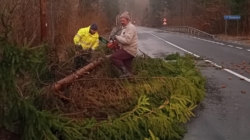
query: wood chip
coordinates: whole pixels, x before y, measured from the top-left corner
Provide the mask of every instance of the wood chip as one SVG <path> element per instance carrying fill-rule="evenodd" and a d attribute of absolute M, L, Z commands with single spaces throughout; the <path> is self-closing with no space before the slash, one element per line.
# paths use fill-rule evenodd
<path fill-rule="evenodd" d="M 246 94 L 246 92 L 245 91 L 241 91 L 242 94 Z"/>
<path fill-rule="evenodd" d="M 226 85 L 221 85 L 221 88 L 226 88 Z"/>
<path fill-rule="evenodd" d="M 240 80 L 246 80 L 244 78 L 240 78 Z"/>

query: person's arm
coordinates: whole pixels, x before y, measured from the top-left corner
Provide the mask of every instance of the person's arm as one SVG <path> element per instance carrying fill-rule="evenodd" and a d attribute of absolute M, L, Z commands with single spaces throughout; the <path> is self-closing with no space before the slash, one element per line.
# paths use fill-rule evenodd
<path fill-rule="evenodd" d="M 92 47 L 91 48 L 92 50 L 96 50 L 98 48 L 99 44 L 99 39 L 97 38 L 94 43 Z"/>
<path fill-rule="evenodd" d="M 122 44 L 123 44 L 127 45 L 131 43 L 132 40 L 134 35 L 135 35 L 135 31 L 132 29 L 129 30 L 129 31 L 124 34 L 126 35 L 120 36 L 117 35 L 115 36 L 119 43 L 120 42 Z"/>
<path fill-rule="evenodd" d="M 79 45 L 79 43 L 82 38 L 85 34 L 85 32 L 83 28 L 79 30 L 75 36 L 73 40 L 75 45 Z"/>

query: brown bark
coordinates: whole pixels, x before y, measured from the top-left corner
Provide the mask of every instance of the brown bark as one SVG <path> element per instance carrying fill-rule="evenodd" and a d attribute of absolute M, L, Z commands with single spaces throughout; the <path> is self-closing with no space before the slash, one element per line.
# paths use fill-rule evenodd
<path fill-rule="evenodd" d="M 47 19 L 46 15 L 47 16 L 46 1 L 47 0 L 40 0 L 40 14 L 41 22 L 40 20 L 41 24 L 41 41 L 45 41 L 47 38 Z"/>
<path fill-rule="evenodd" d="M 60 91 L 62 87 L 63 87 L 67 85 L 68 85 L 73 82 L 77 79 L 84 75 L 86 73 L 92 70 L 103 62 L 104 60 L 103 58 L 99 58 L 99 59 L 78 70 L 74 73 L 73 73 L 70 75 L 56 82 L 54 86 L 53 87 L 55 91 Z"/>
<path fill-rule="evenodd" d="M 250 9 L 249 11 L 250 5 L 250 1 L 248 1 L 246 5 L 246 10 L 247 8 L 246 13 L 246 34 L 249 35 L 250 33 L 249 28 L 250 30 L 250 20 L 249 22 L 250 18 Z"/>

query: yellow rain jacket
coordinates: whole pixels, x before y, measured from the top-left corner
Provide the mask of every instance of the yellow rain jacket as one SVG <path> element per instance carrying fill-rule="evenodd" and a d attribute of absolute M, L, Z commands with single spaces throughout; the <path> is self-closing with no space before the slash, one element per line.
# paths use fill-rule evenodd
<path fill-rule="evenodd" d="M 91 48 L 92 50 L 96 50 L 99 45 L 99 35 L 97 31 L 94 35 L 93 33 L 93 35 L 89 33 L 90 30 L 90 26 L 87 27 L 83 28 L 82 28 L 78 31 L 73 40 L 75 45 L 82 45 L 80 46 L 84 49 L 82 50 L 87 50 Z"/>

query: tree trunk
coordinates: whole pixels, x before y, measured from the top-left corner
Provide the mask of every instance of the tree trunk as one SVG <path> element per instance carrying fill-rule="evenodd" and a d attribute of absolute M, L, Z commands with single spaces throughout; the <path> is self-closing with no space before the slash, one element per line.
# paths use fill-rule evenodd
<path fill-rule="evenodd" d="M 103 58 L 99 58 L 99 59 L 78 70 L 74 73 L 73 73 L 70 75 L 56 82 L 53 88 L 54 88 L 55 91 L 58 91 L 63 87 L 67 85 L 68 85 L 73 82 L 77 79 L 84 75 L 86 73 L 92 70 L 103 62 L 104 60 Z"/>
<path fill-rule="evenodd" d="M 42 41 L 47 41 L 47 13 L 46 2 L 48 1 L 44 0 L 40 0 L 40 20 L 41 24 L 40 22 L 41 26 L 41 41 L 44 42 Z"/>
<path fill-rule="evenodd" d="M 246 4 L 246 10 L 247 8 L 246 13 L 246 35 L 249 35 L 250 33 L 249 29 L 250 23 L 249 21 L 250 17 L 250 9 L 249 11 L 250 6 L 250 2 L 249 0 Z"/>

